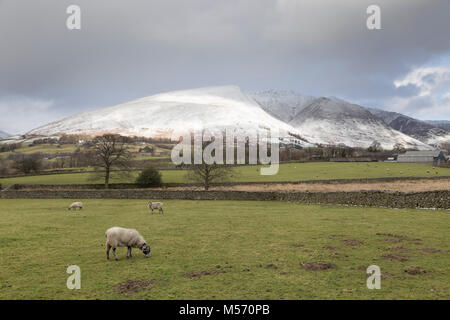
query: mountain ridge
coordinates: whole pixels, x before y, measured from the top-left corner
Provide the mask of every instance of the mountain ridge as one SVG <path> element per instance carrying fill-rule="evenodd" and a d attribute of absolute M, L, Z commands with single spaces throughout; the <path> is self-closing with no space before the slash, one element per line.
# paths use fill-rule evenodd
<path fill-rule="evenodd" d="M 396 112 L 388 111 L 372 108 L 368 108 L 369 111 L 381 119 L 390 126 L 395 129 L 419 140 L 425 143 L 439 147 L 443 143 L 450 143 L 450 131 L 438 127 L 426 121 L 419 120 Z"/>
<path fill-rule="evenodd" d="M 117 105 L 70 116 L 29 131 L 26 135 L 56 135 L 64 133 L 69 134 L 79 134 L 98 135 L 106 132 L 149 137 L 162 137 L 169 138 L 178 137 L 187 131 L 208 129 L 219 130 L 230 128 L 246 130 L 257 130 L 263 128 L 275 128 L 287 133 L 291 132 L 301 135 L 297 131 L 286 123 L 279 120 L 266 113 L 255 101 L 246 95 L 236 86 L 218 86 L 168 92 L 137 99 Z"/>
<path fill-rule="evenodd" d="M 429 149 L 425 144 L 398 131 L 390 127 L 380 119 L 375 119 L 373 115 L 364 107 L 353 104 L 339 98 L 333 97 L 315 97 L 302 95 L 293 91 L 284 91 L 266 90 L 251 94 L 255 101 L 260 102 L 261 107 L 278 119 L 286 121 L 301 132 L 301 134 L 311 142 L 322 144 L 345 144 L 350 146 L 367 147 L 375 140 L 383 140 L 382 144 L 384 148 L 392 148 L 394 144 L 399 143 L 405 144 L 405 147 Z M 296 111 L 294 116 L 289 113 L 294 107 Z M 316 113 L 311 109 L 319 110 L 322 106 L 320 112 Z M 296 99 L 300 96 L 299 107 Z M 342 131 L 337 136 L 335 131 Z M 344 119 L 349 120 L 345 126 Z M 308 112 L 304 111 L 309 107 Z"/>
<path fill-rule="evenodd" d="M 300 94 L 294 91 L 278 90 L 266 90 L 253 93 L 244 93 L 239 87 L 231 85 L 200 88 L 196 89 L 172 91 L 141 98 L 113 106 L 73 115 L 29 131 L 26 135 L 37 136 L 54 136 L 60 134 L 79 134 L 96 135 L 106 133 L 115 133 L 156 138 L 161 137 L 170 138 L 188 130 L 208 129 L 223 130 L 227 128 L 251 129 L 276 128 L 288 135 L 291 133 L 303 137 L 307 142 L 319 144 L 344 144 L 348 146 L 366 148 L 375 141 L 380 142 L 383 148 L 389 149 L 399 142 L 406 147 L 426 150 L 432 148 L 425 143 L 394 129 L 372 110 L 335 97 L 316 97 Z M 399 117 L 392 114 L 393 119 Z"/>
<path fill-rule="evenodd" d="M 367 148 L 375 141 L 379 142 L 383 148 L 392 149 L 394 145 L 399 143 L 409 148 L 430 149 L 427 145 L 417 140 L 391 128 L 363 107 L 355 104 L 351 104 L 339 99 L 322 97 L 313 101 L 295 116 L 295 118 L 288 123 L 300 131 L 305 138 L 312 142 L 323 144 L 333 145 L 344 144 L 348 146 Z"/>

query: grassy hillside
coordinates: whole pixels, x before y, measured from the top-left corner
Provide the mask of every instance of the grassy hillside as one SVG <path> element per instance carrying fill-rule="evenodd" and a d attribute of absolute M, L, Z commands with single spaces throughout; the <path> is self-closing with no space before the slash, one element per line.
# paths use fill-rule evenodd
<path fill-rule="evenodd" d="M 445 211 L 402 210 L 327 206 L 311 206 L 278 202 L 192 201 L 165 201 L 165 215 L 151 215 L 146 208 L 146 200 L 85 200 L 84 211 L 70 212 L 66 210 L 69 200 L 4 200 L 0 201 L 0 243 L 2 254 L 0 261 L 0 299 L 287 299 L 449 299 L 450 286 L 449 281 L 450 263 L 448 235 L 450 222 Z M 138 229 L 152 247 L 152 257 L 148 259 L 135 248 L 131 259 L 126 259 L 126 248 L 118 248 L 119 261 L 105 259 L 105 229 L 115 225 Z M 381 290 L 367 290 L 365 269 L 372 264 L 379 265 L 382 275 Z M 81 269 L 81 290 L 68 290 L 66 286 L 68 265 L 78 265 Z M 325 270 L 306 270 L 302 263 L 308 268 L 324 263 L 332 268 Z M 138 291 L 133 292 L 129 280 L 136 280 Z"/>
<path fill-rule="evenodd" d="M 387 163 L 385 162 L 363 163 L 348 162 L 344 163 L 328 162 L 316 162 L 312 163 L 299 163 L 281 164 L 277 175 L 267 176 L 260 175 L 260 166 L 241 166 L 235 168 L 231 181 L 245 182 L 260 181 L 290 181 L 311 180 L 334 179 L 365 178 L 390 177 L 421 177 L 444 176 L 450 176 L 450 168 L 435 168 L 430 165 L 420 164 Z M 93 181 L 88 180 L 90 174 L 84 173 L 78 174 L 69 174 L 47 175 L 0 179 L 0 184 L 7 185 L 15 183 L 44 184 L 56 184 L 101 183 L 101 180 Z M 162 170 L 163 182 L 187 182 L 185 175 L 186 172 L 181 170 Z M 134 182 L 137 172 L 134 172 L 132 176 L 128 178 L 118 177 L 113 177 L 111 182 Z"/>

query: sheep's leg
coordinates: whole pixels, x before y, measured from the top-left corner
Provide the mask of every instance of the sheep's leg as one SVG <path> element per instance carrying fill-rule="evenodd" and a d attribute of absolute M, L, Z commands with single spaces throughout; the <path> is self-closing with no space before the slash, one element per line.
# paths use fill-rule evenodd
<path fill-rule="evenodd" d="M 131 259 L 132 256 L 132 247 L 129 247 L 129 255 Z"/>
<path fill-rule="evenodd" d="M 127 258 L 130 258 L 131 256 L 131 248 L 129 245 L 127 248 Z"/>
<path fill-rule="evenodd" d="M 111 248 L 111 247 L 108 243 L 106 246 L 106 256 L 109 261 L 109 252 Z"/>
<path fill-rule="evenodd" d="M 160 208 L 160 213 L 163 214 L 164 212 L 163 213 L 163 208 Z"/>
<path fill-rule="evenodd" d="M 116 254 L 116 248 L 113 248 L 113 254 L 116 261 L 118 260 L 118 258 Z"/>

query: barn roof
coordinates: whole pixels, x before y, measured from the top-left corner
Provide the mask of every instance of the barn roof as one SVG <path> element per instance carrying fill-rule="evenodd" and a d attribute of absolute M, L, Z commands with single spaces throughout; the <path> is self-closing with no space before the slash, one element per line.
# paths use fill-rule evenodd
<path fill-rule="evenodd" d="M 425 156 L 430 157 L 430 156 L 434 157 L 438 157 L 439 155 L 442 151 L 440 150 L 433 150 L 429 151 L 408 151 L 404 154 L 402 156 L 420 156 L 424 157 Z"/>

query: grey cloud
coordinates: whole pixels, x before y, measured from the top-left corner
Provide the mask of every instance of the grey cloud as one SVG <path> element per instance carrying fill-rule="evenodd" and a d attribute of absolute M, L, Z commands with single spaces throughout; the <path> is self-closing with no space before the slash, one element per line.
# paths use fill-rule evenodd
<path fill-rule="evenodd" d="M 406 97 L 417 96 L 420 92 L 420 88 L 413 84 L 409 84 L 407 85 L 398 87 L 395 92 L 396 96 L 401 97 Z"/>
<path fill-rule="evenodd" d="M 21 96 L 39 100 L 52 100 L 59 113 L 70 114 L 164 91 L 212 85 L 235 84 L 248 91 L 270 88 L 289 89 L 313 95 L 339 96 L 356 102 L 365 101 L 375 104 L 399 93 L 392 82 L 417 66 L 427 63 L 432 57 L 449 54 L 450 2 L 446 0 L 375 0 L 382 10 L 382 31 L 369 31 L 366 27 L 366 8 L 375 1 L 363 0 L 337 1 L 333 0 L 314 1 L 286 0 L 193 0 L 187 1 L 163 0 L 159 1 L 129 0 L 80 0 L 40 1 L 6 0 L 0 2 L 0 39 L 2 49 L 0 59 L 0 96 Z M 66 9 L 69 4 L 78 4 L 82 10 L 82 31 L 70 31 L 65 28 Z M 41 120 L 36 119 L 36 126 L 41 125 Z"/>

